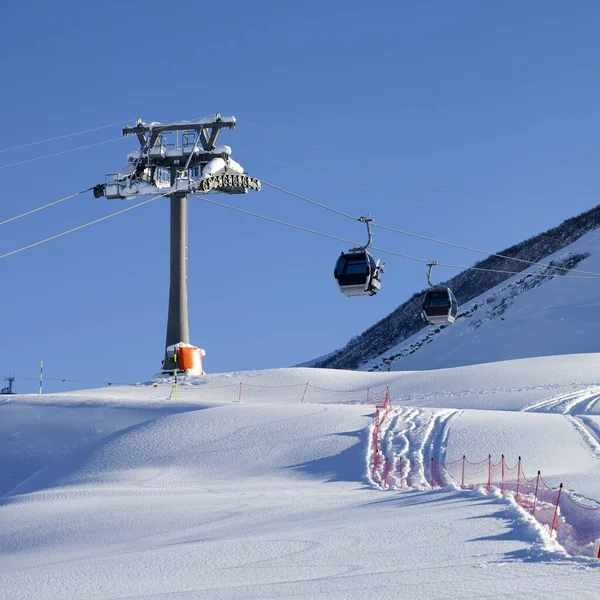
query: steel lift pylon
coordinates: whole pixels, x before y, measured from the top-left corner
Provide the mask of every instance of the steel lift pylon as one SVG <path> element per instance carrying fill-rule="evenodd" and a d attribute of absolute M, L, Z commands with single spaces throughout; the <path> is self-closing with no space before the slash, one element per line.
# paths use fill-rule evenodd
<path fill-rule="evenodd" d="M 180 343 L 189 344 L 189 331 L 187 289 L 187 251 L 188 237 L 187 214 L 187 195 L 194 193 L 211 193 L 244 194 L 251 190 L 259 191 L 261 187 L 260 181 L 245 174 L 242 167 L 231 158 L 231 147 L 216 145 L 221 129 L 235 129 L 236 120 L 234 116 L 222 117 L 218 114 L 212 118 L 170 123 L 145 123 L 139 118 L 135 126 L 123 128 L 123 136 L 137 135 L 141 150 L 128 154 L 126 165 L 118 172 L 105 176 L 105 182 L 94 187 L 94 197 L 125 200 L 150 195 L 163 195 L 170 199 L 170 282 L 165 354 L 162 372 L 171 373 L 178 367 L 172 351 L 167 350 Z"/>

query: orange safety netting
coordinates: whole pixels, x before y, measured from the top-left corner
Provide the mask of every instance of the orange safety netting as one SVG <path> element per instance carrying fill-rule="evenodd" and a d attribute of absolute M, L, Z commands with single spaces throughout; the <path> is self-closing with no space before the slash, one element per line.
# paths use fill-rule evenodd
<path fill-rule="evenodd" d="M 592 501 L 583 499 L 577 500 L 560 485 L 554 488 L 544 480 L 539 471 L 535 477 L 526 477 L 520 456 L 514 465 L 508 464 L 503 455 L 496 463 L 491 457 L 474 463 L 465 457 L 452 462 L 441 462 L 432 458 L 427 465 L 416 461 L 411 461 L 405 456 L 396 457 L 392 460 L 379 456 L 379 444 L 376 438 L 379 427 L 375 426 L 373 430 L 374 465 L 373 478 L 381 482 L 382 487 L 407 488 L 410 473 L 420 472 L 431 487 L 439 487 L 452 484 L 463 489 L 483 488 L 489 492 L 493 488 L 511 497 L 520 507 L 528 512 L 541 524 L 572 554 L 581 554 L 600 558 L 600 506 Z"/>

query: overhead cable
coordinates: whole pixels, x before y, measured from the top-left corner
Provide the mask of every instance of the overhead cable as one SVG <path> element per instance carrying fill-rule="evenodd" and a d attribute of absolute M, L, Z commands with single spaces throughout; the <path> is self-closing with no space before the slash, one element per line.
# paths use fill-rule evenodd
<path fill-rule="evenodd" d="M 310 199 L 306 197 L 280 187 L 260 179 L 261 183 L 262 184 L 282 192 L 290 195 L 307 202 L 329 211 L 353 220 L 358 221 L 358 218 L 318 202 Z"/>
<path fill-rule="evenodd" d="M 410 198 L 402 197 L 392 193 L 368 187 L 359 183 L 327 174 L 321 173 L 312 169 L 308 169 L 299 165 L 286 162 L 267 156 L 263 156 L 262 158 L 283 166 L 299 169 L 305 174 L 309 173 L 328 180 L 355 188 L 363 190 L 369 193 L 387 197 L 406 203 L 410 203 L 419 206 L 424 207 L 426 203 Z M 235 152 L 242 153 L 251 156 L 257 154 L 254 152 L 250 152 L 241 148 L 236 143 Z"/>
<path fill-rule="evenodd" d="M 21 214 L 10 218 L 0 222 L 0 226 L 19 219 L 34 213 L 63 202 L 72 198 L 83 194 L 93 189 L 93 187 L 87 189 L 65 197 L 42 206 Z"/>
<path fill-rule="evenodd" d="M 340 237 L 301 226 L 228 205 L 212 200 L 205 196 L 201 195 L 192 194 L 192 196 L 208 203 L 271 222 L 331 239 L 344 242 L 355 246 L 360 245 L 358 242 L 345 239 Z M 462 270 L 469 270 L 498 273 L 512 275 L 521 275 L 551 278 L 556 276 L 556 274 L 545 274 L 522 271 L 518 272 L 494 269 L 456 265 L 443 263 L 436 263 L 440 266 Z M 429 259 L 424 259 L 407 255 L 381 248 L 370 246 L 373 250 L 399 257 L 427 264 L 431 262 Z M 588 277 L 561 275 L 562 278 L 575 279 L 599 279 L 594 276 Z M 550 265 L 545 265 L 555 270 L 561 268 Z"/>
<path fill-rule="evenodd" d="M 59 136 L 12 147 L 3 149 L 0 149 L 0 153 L 2 153 L 14 150 L 30 147 L 36 145 L 47 143 L 75 136 L 81 135 L 124 124 L 132 121 L 134 119 L 128 119 L 128 120 L 101 126 L 76 132 Z"/>
<path fill-rule="evenodd" d="M 246 121 L 240 120 L 239 122 L 249 126 L 272 134 L 287 140 L 336 156 L 345 160 L 351 160 L 359 164 L 388 173 L 403 177 L 407 177 L 405 174 L 377 165 L 373 165 L 364 160 L 342 154 L 336 151 L 304 141 L 276 131 Z M 417 180 L 418 183 L 427 187 L 434 189 L 470 200 L 474 200 L 471 196 L 436 184 L 425 181 Z"/>
<path fill-rule="evenodd" d="M 426 236 L 394 228 L 373 222 L 372 221 L 371 226 L 387 230 L 404 235 L 432 242 L 465 250 L 499 258 L 531 265 L 536 265 L 550 267 L 556 269 L 600 277 L 600 273 L 586 271 L 575 269 L 571 269 L 564 267 L 559 267 L 546 263 L 537 262 L 495 253 Z M 355 221 L 359 221 L 359 218 L 353 216 L 308 198 L 286 189 L 267 182 L 261 179 L 262 184 L 329 211 L 340 215 Z"/>
<path fill-rule="evenodd" d="M 515 261 L 531 265 L 536 265 L 548 267 L 556 269 L 575 272 L 600 277 L 600 273 L 586 271 L 555 266 L 548 263 L 537 262 L 481 250 L 470 247 L 409 232 L 397 229 L 387 226 L 375 223 L 371 223 L 372 226 L 398 233 L 404 235 L 421 239 L 428 241 L 445 245 L 503 259 Z"/>
<path fill-rule="evenodd" d="M 115 138 L 83 146 L 62 151 L 50 154 L 32 158 L 4 165 L 0 165 L 0 169 L 3 169 L 40 160 L 73 152 L 110 143 L 125 138 L 121 137 Z"/>
<path fill-rule="evenodd" d="M 163 195 L 156 196 L 149 199 L 116 212 L 63 232 L 50 237 L 28 245 L 13 251 L 0 255 L 0 259 L 3 259 L 13 255 L 61 237 L 103 221 L 132 210 L 149 203 L 168 194 L 161 194 Z"/>

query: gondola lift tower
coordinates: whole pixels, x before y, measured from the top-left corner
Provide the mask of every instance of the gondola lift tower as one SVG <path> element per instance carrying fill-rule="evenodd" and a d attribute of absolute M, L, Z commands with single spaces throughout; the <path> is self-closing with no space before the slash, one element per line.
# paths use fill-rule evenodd
<path fill-rule="evenodd" d="M 126 200 L 149 195 L 161 195 L 170 199 L 170 282 L 165 354 L 162 372 L 169 373 L 182 368 L 177 359 L 177 348 L 190 346 L 187 294 L 187 195 L 194 193 L 246 194 L 249 190 L 260 191 L 260 181 L 245 174 L 241 165 L 232 159 L 230 146 L 216 146 L 221 129 L 235 129 L 236 120 L 233 116 L 223 117 L 217 113 L 215 117 L 164 124 L 155 122 L 147 124 L 139 118 L 135 126 L 123 127 L 123 136 L 136 135 L 140 144 L 140 150 L 128 154 L 126 165 L 116 173 L 105 175 L 105 182 L 94 187 L 94 197 L 101 198 Z"/>

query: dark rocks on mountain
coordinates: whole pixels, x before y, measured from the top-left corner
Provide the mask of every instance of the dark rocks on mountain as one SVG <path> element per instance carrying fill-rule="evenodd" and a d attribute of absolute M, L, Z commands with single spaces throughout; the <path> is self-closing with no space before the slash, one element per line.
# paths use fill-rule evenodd
<path fill-rule="evenodd" d="M 413 335 L 425 327 L 420 315 L 422 296 L 426 290 L 422 290 L 412 296 L 386 317 L 358 336 L 351 339 L 345 347 L 312 364 L 316 368 L 356 369 L 368 361 L 381 355 L 394 346 Z M 600 206 L 565 221 L 561 225 L 497 253 L 508 257 L 537 262 L 569 245 L 587 233 L 600 227 Z M 445 283 L 453 290 L 459 304 L 464 304 L 513 276 L 509 274 L 465 270 Z M 519 272 L 526 269 L 531 265 L 495 256 L 491 256 L 473 265 L 477 268 Z"/>

